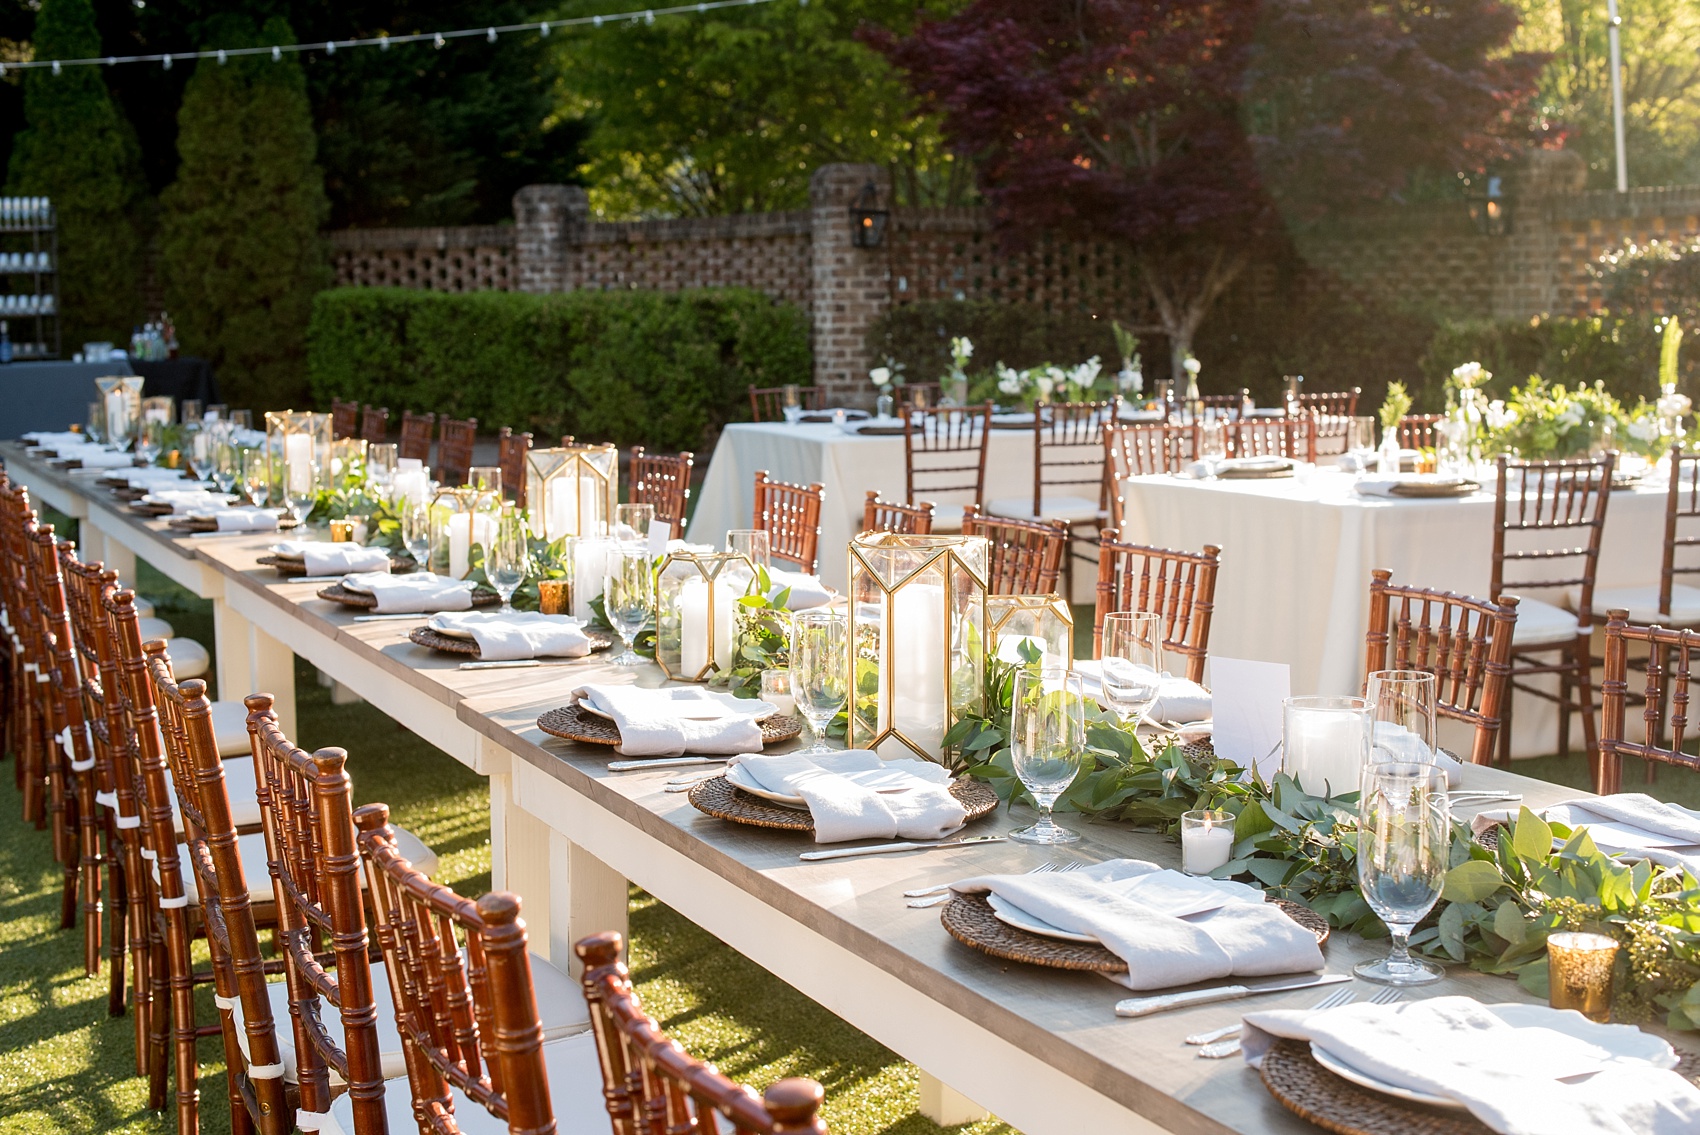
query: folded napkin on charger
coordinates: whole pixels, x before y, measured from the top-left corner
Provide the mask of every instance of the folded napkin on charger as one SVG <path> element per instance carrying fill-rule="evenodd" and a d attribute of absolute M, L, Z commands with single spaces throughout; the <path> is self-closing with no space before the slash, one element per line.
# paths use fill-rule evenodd
<path fill-rule="evenodd" d="M 549 657 L 582 657 L 590 653 L 590 641 L 576 618 L 525 611 L 443 613 L 430 620 L 427 626 L 444 633 L 470 636 L 478 645 L 480 659 L 486 661 L 507 661 Z"/>
<path fill-rule="evenodd" d="M 218 532 L 262 532 L 277 531 L 279 523 L 278 515 L 270 510 L 251 507 L 219 508 L 194 511 L 191 515 L 214 520 Z"/>
<path fill-rule="evenodd" d="M 302 559 L 309 577 L 340 575 L 351 573 L 385 571 L 389 570 L 390 558 L 388 552 L 378 547 L 367 547 L 345 542 L 284 541 L 272 546 L 272 551 L 281 557 Z"/>
<path fill-rule="evenodd" d="M 833 591 L 824 585 L 818 576 L 769 567 L 768 575 L 772 586 L 768 596 L 769 601 L 775 599 L 780 592 L 788 588 L 790 592 L 786 604 L 787 610 L 798 611 L 826 605 L 833 597 Z"/>
<path fill-rule="evenodd" d="M 1597 848 L 1609 854 L 1623 854 L 1667 866 L 1681 866 L 1700 879 L 1700 813 L 1638 793 L 1621 793 L 1616 795 L 1583 798 L 1546 807 L 1537 813 L 1546 821 L 1560 823 L 1572 828 L 1585 825 Z M 1499 823 L 1512 823 L 1519 813 L 1509 809 L 1498 809 L 1477 814 L 1471 824 L 1478 834 Z"/>
<path fill-rule="evenodd" d="M 155 467 L 146 467 L 109 474 L 109 479 L 121 481 L 131 488 L 144 490 L 171 489 L 179 490 L 198 489 L 210 490 L 213 486 L 211 482 L 197 480 L 190 478 L 186 470 Z"/>
<path fill-rule="evenodd" d="M 1294 459 L 1273 455 L 1257 456 L 1228 458 L 1218 462 L 1217 467 L 1219 471 L 1259 472 L 1270 472 L 1295 467 Z"/>
<path fill-rule="evenodd" d="M 1241 883 L 1188 876 L 1145 861 L 1125 859 L 1104 862 L 1078 871 L 977 877 L 951 884 L 954 891 L 965 893 L 989 892 L 1060 929 L 1093 937 L 1129 964 L 1127 974 L 1106 975 L 1133 990 L 1151 990 L 1228 977 L 1250 977 L 1320 970 L 1324 960 L 1314 935 L 1264 899 L 1263 892 Z"/>
<path fill-rule="evenodd" d="M 702 689 L 696 686 L 643 689 L 631 686 L 587 685 L 576 688 L 571 696 L 585 699 L 616 722 L 622 739 L 617 751 L 624 755 L 649 757 L 676 756 L 686 753 L 734 755 L 759 751 L 764 741 L 757 716 L 773 708 L 765 703 Z"/>
<path fill-rule="evenodd" d="M 1421 485 L 1444 486 L 1463 484 L 1464 479 L 1453 475 L 1437 474 L 1407 474 L 1403 475 L 1386 475 L 1360 476 L 1354 483 L 1354 491 L 1361 495 L 1387 497 L 1397 497 L 1402 495 L 1398 490 L 1401 485 Z"/>
<path fill-rule="evenodd" d="M 376 612 L 381 613 L 428 613 L 470 610 L 475 583 L 468 580 L 459 580 L 428 572 L 416 572 L 406 575 L 395 576 L 385 572 L 367 572 L 346 575 L 341 582 L 344 589 L 373 595 L 377 601 Z"/>
<path fill-rule="evenodd" d="M 1678 1074 L 1549 1027 L 1514 1025 L 1471 998 L 1441 995 L 1419 1001 L 1377 1006 L 1365 1002 L 1323 1011 L 1283 1010 L 1246 1014 L 1242 1043 L 1247 1062 L 1257 1067 L 1277 1036 L 1308 1041 L 1362 1072 L 1393 1086 L 1456 1100 L 1493 1131 L 1508 1135 L 1688 1135 L 1700 1129 L 1700 1091 Z M 1635 1031 L 1632 1026 L 1610 1025 L 1599 1029 Z"/>
<path fill-rule="evenodd" d="M 88 470 L 122 468 L 132 466 L 135 459 L 131 453 L 100 449 L 89 451 L 93 447 L 84 446 L 60 456 L 73 457 L 81 463 L 82 468 Z"/>
<path fill-rule="evenodd" d="M 31 431 L 20 435 L 21 439 L 30 444 L 39 447 L 68 446 L 89 444 L 90 440 L 85 433 L 73 431 Z"/>
<path fill-rule="evenodd" d="M 773 792 L 799 796 L 806 801 L 815 825 L 815 841 L 822 844 L 859 839 L 939 839 L 961 828 L 967 819 L 963 805 L 948 791 L 950 773 L 937 763 L 915 760 L 884 761 L 873 751 L 853 750 L 830 754 L 738 755 L 727 764 L 743 768 L 765 788 Z"/>
<path fill-rule="evenodd" d="M 1159 696 L 1148 717 L 1153 721 L 1186 723 L 1205 720 L 1212 717 L 1212 695 L 1206 688 L 1183 677 L 1173 676 L 1164 671 L 1159 689 Z M 1101 662 L 1097 660 L 1074 661 L 1074 671 L 1082 677 L 1083 690 L 1086 695 L 1102 702 Z"/>
<path fill-rule="evenodd" d="M 156 506 L 169 505 L 174 515 L 182 516 L 194 513 L 211 513 L 234 499 L 230 494 L 214 493 L 198 487 L 178 489 L 153 488 L 142 497 L 142 502 Z"/>

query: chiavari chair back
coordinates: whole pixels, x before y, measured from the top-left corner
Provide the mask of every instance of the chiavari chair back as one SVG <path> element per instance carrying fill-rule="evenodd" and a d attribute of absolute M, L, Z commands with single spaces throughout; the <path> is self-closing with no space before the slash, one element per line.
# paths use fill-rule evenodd
<path fill-rule="evenodd" d="M 908 407 L 899 408 L 904 425 L 906 503 L 914 505 L 920 495 L 935 503 L 934 529 L 943 532 L 958 531 L 965 506 L 983 504 L 992 404 L 988 402 L 980 406 L 943 410 L 924 416 L 912 414 Z"/>
<path fill-rule="evenodd" d="M 878 491 L 868 490 L 866 497 L 861 532 L 879 531 L 915 535 L 931 534 L 935 505 L 926 501 L 909 504 L 882 500 Z"/>
<path fill-rule="evenodd" d="M 615 1135 L 648 1135 L 655 1132 L 730 1131 L 740 1135 L 826 1135 L 827 1128 L 817 1114 L 825 1093 L 817 1082 L 805 1079 L 784 1079 L 770 1086 L 762 1096 L 726 1078 L 710 1066 L 694 1059 L 644 1012 L 632 988 L 629 972 L 621 961 L 622 939 L 618 933 L 604 932 L 578 942 L 574 950 L 584 966 L 582 980 L 601 1059 L 605 1093 Z"/>
<path fill-rule="evenodd" d="M 983 536 L 989 541 L 988 595 L 1046 595 L 1056 592 L 1069 539 L 1068 525 L 1063 522 L 984 516 L 976 506 L 969 506 L 963 515 L 962 532 L 963 536 Z"/>
<path fill-rule="evenodd" d="M 500 468 L 504 495 L 513 500 L 519 509 L 526 508 L 526 455 L 532 447 L 533 436 L 530 432 L 515 435 L 511 428 L 503 426 L 498 434 L 498 467 Z"/>
<path fill-rule="evenodd" d="M 893 392 L 895 402 L 914 410 L 927 411 L 938 406 L 942 396 L 942 381 L 909 381 L 894 387 Z"/>
<path fill-rule="evenodd" d="M 1249 388 L 1243 388 L 1231 393 L 1200 395 L 1199 402 L 1205 410 L 1227 420 L 1237 420 L 1244 417 L 1245 412 L 1252 404 Z"/>
<path fill-rule="evenodd" d="M 1288 412 L 1301 414 L 1305 411 L 1314 411 L 1321 416 L 1350 419 L 1355 415 L 1362 388 L 1354 387 L 1348 390 L 1329 392 L 1305 392 L 1287 398 Z"/>
<path fill-rule="evenodd" d="M 1446 414 L 1415 414 L 1402 417 L 1396 430 L 1400 448 L 1418 450 L 1438 450 L 1444 440 L 1440 431 L 1441 424 L 1446 420 Z"/>
<path fill-rule="evenodd" d="M 1076 402 L 1045 404 L 1034 415 L 1034 487 L 1032 517 L 1045 518 L 1053 516 L 1075 523 L 1096 518 L 1096 511 L 1104 507 L 1105 460 L 1103 434 L 1106 425 L 1113 421 L 1113 406 L 1106 402 Z M 1073 501 L 1098 502 L 1092 517 L 1078 515 Z"/>
<path fill-rule="evenodd" d="M 751 420 L 757 422 L 778 421 L 783 420 L 785 386 L 759 388 L 752 384 L 748 388 L 751 411 Z M 823 393 L 820 387 L 813 385 L 797 386 L 800 407 L 805 411 L 820 411 L 823 407 Z"/>
<path fill-rule="evenodd" d="M 824 486 L 818 482 L 803 486 L 772 480 L 766 470 L 755 474 L 755 502 L 752 526 L 768 532 L 770 556 L 795 564 L 807 575 L 817 571 L 821 511 Z"/>
<path fill-rule="evenodd" d="M 1493 764 L 1511 672 L 1511 650 L 1519 599 L 1508 596 L 1496 603 L 1436 590 L 1391 584 L 1391 572 L 1376 568 L 1372 573 L 1368 635 L 1366 641 L 1366 676 L 1378 670 L 1416 670 L 1436 675 L 1438 715 L 1473 725 L 1472 763 Z"/>
<path fill-rule="evenodd" d="M 1101 657 L 1104 618 L 1112 612 L 1145 612 L 1162 616 L 1164 650 L 1186 659 L 1186 678 L 1202 684 L 1208 653 L 1208 645 L 1221 548 L 1207 544 L 1200 554 L 1122 542 L 1116 529 L 1101 533 L 1094 627 L 1094 657 Z"/>
<path fill-rule="evenodd" d="M 1595 791 L 1607 794 L 1621 791 L 1623 757 L 1637 757 L 1652 767 L 1663 763 L 1700 772 L 1700 758 L 1684 750 L 1691 744 L 1691 689 L 1699 676 L 1694 663 L 1700 652 L 1700 630 L 1631 625 L 1626 611 L 1620 608 L 1608 612 L 1601 688 L 1602 704 Z M 1647 651 L 1638 699 L 1643 705 L 1639 727 L 1629 727 L 1626 705 L 1630 699 L 1631 645 Z"/>
<path fill-rule="evenodd" d="M 437 452 L 437 480 L 446 485 L 460 485 L 466 483 L 472 465 L 477 423 L 475 418 L 460 420 L 444 417 L 440 419 Z"/>
<path fill-rule="evenodd" d="M 362 410 L 358 436 L 371 444 L 381 444 L 386 441 L 388 420 L 390 415 L 389 409 L 365 405 Z"/>
<path fill-rule="evenodd" d="M 0 563 L 4 577 L 9 631 L 13 645 L 13 720 L 9 720 L 12 750 L 17 755 L 15 772 L 21 797 L 23 819 L 39 828 L 47 827 L 47 717 L 45 700 L 38 688 L 44 679 L 39 662 L 47 654 L 38 637 L 38 613 L 29 584 L 29 559 L 25 528 L 35 520 L 26 486 L 7 481 L 0 491 Z"/>
<path fill-rule="evenodd" d="M 684 451 L 676 455 L 647 454 L 642 446 L 634 446 L 630 452 L 628 472 L 629 495 L 631 503 L 647 503 L 655 508 L 655 521 L 669 524 L 671 538 L 682 538 L 685 528 L 695 454 Z"/>
<path fill-rule="evenodd" d="M 1180 473 L 1196 458 L 1198 430 L 1196 426 L 1152 422 L 1107 425 L 1104 432 L 1106 474 L 1110 482 L 1109 503 L 1109 525 L 1120 529 L 1125 513 L 1122 484 L 1130 477 Z"/>
<path fill-rule="evenodd" d="M 398 446 L 398 457 L 402 459 L 413 459 L 429 464 L 433 433 L 436 421 L 435 413 L 416 414 L 410 410 L 403 410 Z"/>
<path fill-rule="evenodd" d="M 1596 589 L 1592 608 L 1595 612 L 1617 608 L 1627 610 L 1629 622 L 1640 625 L 1689 626 L 1700 624 L 1700 586 L 1679 582 L 1680 578 L 1700 575 L 1700 555 L 1694 550 L 1700 547 L 1700 452 L 1685 452 L 1680 444 L 1672 446 L 1659 583 L 1649 586 Z"/>
<path fill-rule="evenodd" d="M 332 437 L 337 440 L 355 437 L 358 429 L 361 407 L 358 400 L 344 402 L 333 398 L 332 403 Z"/>
<path fill-rule="evenodd" d="M 1250 418 L 1231 424 L 1228 433 L 1230 457 L 1282 456 L 1297 461 L 1315 463 L 1318 450 L 1318 415 L 1310 410 L 1277 418 Z"/>

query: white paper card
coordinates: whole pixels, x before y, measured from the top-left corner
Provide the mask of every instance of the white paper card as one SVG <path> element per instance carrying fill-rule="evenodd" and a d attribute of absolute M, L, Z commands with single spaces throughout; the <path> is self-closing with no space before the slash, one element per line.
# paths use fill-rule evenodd
<path fill-rule="evenodd" d="M 647 540 L 647 547 L 648 553 L 652 559 L 657 559 L 667 554 L 672 530 L 672 524 L 652 518 L 648 531 Z"/>
<path fill-rule="evenodd" d="M 1290 669 L 1289 665 L 1218 657 L 1211 658 L 1213 717 L 1212 741 L 1217 754 L 1247 769 L 1255 767 L 1263 779 L 1269 779 L 1279 770 L 1284 700 L 1290 696 Z"/>

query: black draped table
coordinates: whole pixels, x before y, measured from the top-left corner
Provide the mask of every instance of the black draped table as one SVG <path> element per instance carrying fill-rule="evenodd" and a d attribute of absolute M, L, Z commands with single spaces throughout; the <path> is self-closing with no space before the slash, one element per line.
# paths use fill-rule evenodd
<path fill-rule="evenodd" d="M 143 397 L 170 396 L 180 404 L 185 399 L 198 399 L 204 406 L 219 401 L 216 380 L 212 365 L 208 360 L 192 357 L 152 361 L 134 361 L 130 365 L 134 373 L 144 378 Z"/>

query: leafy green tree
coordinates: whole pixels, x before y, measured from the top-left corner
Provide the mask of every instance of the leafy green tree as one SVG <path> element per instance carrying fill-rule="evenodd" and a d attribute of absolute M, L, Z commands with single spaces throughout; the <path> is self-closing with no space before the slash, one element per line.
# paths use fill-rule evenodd
<path fill-rule="evenodd" d="M 604 219 L 755 212 L 805 207 L 812 170 L 828 162 L 870 162 L 889 166 L 900 198 L 917 203 L 956 204 L 973 190 L 969 165 L 944 147 L 934 118 L 922 114 L 893 66 L 855 37 L 865 23 L 907 34 L 918 15 L 915 0 L 839 0 L 805 5 L 786 0 L 775 4 L 602 28 L 562 37 L 563 113 L 591 121 L 586 172 L 594 212 Z M 573 15 L 630 10 L 614 0 L 578 0 L 568 8 Z M 962 7 L 964 0 L 926 0 L 919 11 L 942 16 Z"/>
<path fill-rule="evenodd" d="M 15 139 L 8 170 L 8 193 L 50 197 L 57 214 L 59 263 L 58 297 L 68 351 L 88 338 L 123 342 L 142 311 L 140 287 L 144 248 L 138 225 L 145 203 L 138 145 L 133 131 L 109 95 L 101 69 L 87 66 L 64 69 L 59 75 L 45 68 L 28 71 L 23 80 L 26 129 Z M 37 58 L 86 58 L 102 54 L 90 0 L 42 0 L 32 37 Z"/>
<path fill-rule="evenodd" d="M 318 232 L 327 210 L 304 74 L 292 56 L 276 62 L 264 56 L 201 62 L 187 85 L 180 113 L 178 178 L 163 195 L 160 252 L 168 302 L 186 350 L 212 359 L 230 401 L 275 407 L 305 398 L 305 336 L 313 295 L 328 283 L 329 271 Z M 207 40 L 212 48 L 293 42 L 288 23 L 275 17 L 256 35 L 252 23 L 234 15 L 215 24 Z"/>

